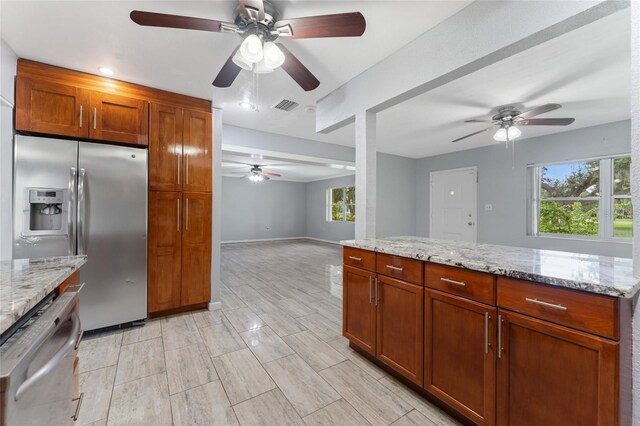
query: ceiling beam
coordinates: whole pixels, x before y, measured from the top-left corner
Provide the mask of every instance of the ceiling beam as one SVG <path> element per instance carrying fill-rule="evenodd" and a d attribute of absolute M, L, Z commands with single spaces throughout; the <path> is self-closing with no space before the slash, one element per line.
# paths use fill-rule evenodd
<path fill-rule="evenodd" d="M 361 111 L 379 112 L 388 108 L 550 40 L 628 7 L 629 0 L 610 0 L 606 1 L 476 1 L 386 58 L 357 76 L 318 101 L 316 113 L 316 132 L 327 133 L 354 122 L 355 113 Z"/>

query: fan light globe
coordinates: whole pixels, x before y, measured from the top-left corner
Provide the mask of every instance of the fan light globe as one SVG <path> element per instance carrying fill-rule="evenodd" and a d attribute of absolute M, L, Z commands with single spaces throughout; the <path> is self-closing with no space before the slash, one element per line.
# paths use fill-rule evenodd
<path fill-rule="evenodd" d="M 263 51 L 262 42 L 258 36 L 254 34 L 247 37 L 242 43 L 239 50 L 242 56 L 248 61 L 252 63 L 256 63 L 261 61 L 263 57 Z"/>
<path fill-rule="evenodd" d="M 240 50 L 238 50 L 234 56 L 232 58 L 233 63 L 240 67 L 241 68 L 248 71 L 251 71 L 253 67 L 253 63 L 249 61 L 241 55 Z"/>
<path fill-rule="evenodd" d="M 494 140 L 500 142 L 505 142 L 507 139 L 507 131 L 505 128 L 501 127 L 496 132 L 493 137 Z"/>
<path fill-rule="evenodd" d="M 275 43 L 270 41 L 264 44 L 264 61 L 266 66 L 272 69 L 280 67 L 285 61 L 285 57 L 282 51 L 278 47 Z"/>
<path fill-rule="evenodd" d="M 513 140 L 519 137 L 522 133 L 520 129 L 518 127 L 514 126 L 510 126 L 507 131 L 508 138 L 511 140 Z"/>
<path fill-rule="evenodd" d="M 264 74 L 271 73 L 275 70 L 274 69 L 266 65 L 266 56 L 263 60 L 255 64 L 255 72 L 259 74 Z"/>

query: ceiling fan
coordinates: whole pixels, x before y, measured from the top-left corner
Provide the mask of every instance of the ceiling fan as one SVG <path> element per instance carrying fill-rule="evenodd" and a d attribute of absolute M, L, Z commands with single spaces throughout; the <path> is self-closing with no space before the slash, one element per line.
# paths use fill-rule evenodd
<path fill-rule="evenodd" d="M 522 132 L 519 128 L 521 126 L 537 126 L 541 125 L 564 126 L 568 125 L 574 122 L 576 118 L 531 118 L 541 114 L 561 108 L 561 104 L 550 103 L 522 112 L 511 106 L 507 106 L 499 108 L 497 114 L 493 115 L 490 119 L 475 119 L 465 120 L 465 123 L 491 123 L 492 126 L 472 133 L 452 141 L 457 142 L 475 135 L 497 128 L 497 130 L 493 137 L 495 141 L 504 142 L 512 141 L 521 136 Z"/>
<path fill-rule="evenodd" d="M 320 83 L 314 75 L 281 43 L 273 43 L 278 38 L 358 37 L 364 33 L 366 26 L 365 18 L 360 12 L 356 12 L 286 19 L 280 19 L 278 12 L 270 2 L 265 0 L 239 0 L 239 5 L 236 9 L 234 22 L 229 22 L 200 18 L 150 12 L 134 10 L 129 16 L 137 25 L 186 29 L 214 32 L 233 33 L 241 35 L 244 39 L 227 60 L 212 84 L 219 88 L 229 87 L 242 69 L 251 70 L 257 73 L 269 73 L 281 66 L 306 92 L 318 87 Z"/>
<path fill-rule="evenodd" d="M 280 177 L 281 175 L 277 173 L 270 172 L 264 171 L 260 165 L 254 164 L 256 165 L 247 165 L 251 167 L 249 173 L 241 172 L 231 172 L 231 174 L 243 174 L 242 179 L 247 178 L 253 182 L 259 182 L 270 179 L 270 177 Z"/>

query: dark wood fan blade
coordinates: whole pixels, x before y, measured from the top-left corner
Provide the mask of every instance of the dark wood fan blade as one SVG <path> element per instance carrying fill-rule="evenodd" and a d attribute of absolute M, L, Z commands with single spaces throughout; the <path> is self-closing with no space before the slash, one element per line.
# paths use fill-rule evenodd
<path fill-rule="evenodd" d="M 454 143 L 470 137 L 487 131 L 496 128 L 494 126 L 481 130 L 477 131 L 452 141 Z"/>
<path fill-rule="evenodd" d="M 282 67 L 305 91 L 313 90 L 319 86 L 320 82 L 285 46 L 280 43 L 276 43 L 286 57 Z"/>
<path fill-rule="evenodd" d="M 357 37 L 362 35 L 366 28 L 366 22 L 364 16 L 359 12 L 346 13 L 306 17 L 281 20 L 275 23 L 274 28 L 278 31 L 280 36 L 295 38 L 347 37 Z"/>
<path fill-rule="evenodd" d="M 259 21 L 263 21 L 265 18 L 264 5 L 262 0 L 239 0 L 240 8 L 242 13 L 246 16 L 250 18 L 255 18 Z"/>
<path fill-rule="evenodd" d="M 561 105 L 559 104 L 550 103 L 550 104 L 543 105 L 529 110 L 521 113 L 515 117 L 526 119 L 548 112 L 561 108 Z"/>
<path fill-rule="evenodd" d="M 530 119 L 517 122 L 517 125 L 529 126 L 536 125 L 555 125 L 564 126 L 572 124 L 575 120 L 575 118 L 548 118 L 546 119 Z"/>
<path fill-rule="evenodd" d="M 238 49 L 237 47 L 231 55 L 227 60 L 218 74 L 212 84 L 216 87 L 223 88 L 230 87 L 233 82 L 241 71 L 241 68 L 234 63 L 232 59 Z"/>
<path fill-rule="evenodd" d="M 469 119 L 471 120 L 466 120 L 463 122 L 468 123 L 491 123 L 495 122 L 493 120 L 481 119 Z"/>
<path fill-rule="evenodd" d="M 282 175 L 276 173 L 268 172 L 263 171 L 262 174 L 266 176 L 270 176 L 279 177 Z"/>
<path fill-rule="evenodd" d="M 136 23 L 143 26 L 149 26 L 170 28 L 187 29 L 214 32 L 220 32 L 223 24 L 229 28 L 233 27 L 238 28 L 234 23 L 222 22 L 222 21 L 185 16 L 157 13 L 134 10 L 130 14 L 130 18 Z"/>

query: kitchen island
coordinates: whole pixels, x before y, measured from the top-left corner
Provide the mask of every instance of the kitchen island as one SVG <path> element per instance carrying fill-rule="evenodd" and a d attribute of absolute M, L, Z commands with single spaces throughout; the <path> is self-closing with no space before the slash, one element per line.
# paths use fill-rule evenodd
<path fill-rule="evenodd" d="M 350 345 L 418 391 L 468 422 L 485 425 L 530 424 L 629 424 L 631 405 L 631 308 L 640 288 L 640 279 L 632 275 L 632 260 L 619 258 L 412 237 L 343 241 L 343 335 L 350 340 Z"/>

